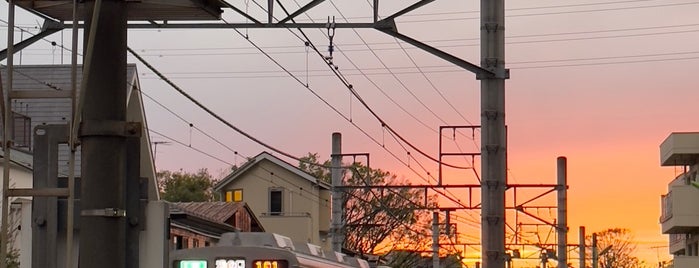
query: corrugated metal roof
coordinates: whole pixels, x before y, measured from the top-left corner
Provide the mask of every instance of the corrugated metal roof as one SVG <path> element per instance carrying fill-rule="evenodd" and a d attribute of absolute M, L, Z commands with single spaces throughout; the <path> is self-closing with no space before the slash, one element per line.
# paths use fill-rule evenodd
<path fill-rule="evenodd" d="M 231 218 L 235 213 L 245 207 L 245 202 L 180 202 L 178 203 L 172 203 L 172 208 L 178 209 L 187 214 L 202 218 L 212 222 L 225 224 L 227 220 Z"/>

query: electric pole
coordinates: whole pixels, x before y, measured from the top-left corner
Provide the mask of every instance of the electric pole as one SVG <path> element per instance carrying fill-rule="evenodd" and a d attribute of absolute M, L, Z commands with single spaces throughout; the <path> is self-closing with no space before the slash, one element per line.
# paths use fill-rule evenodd
<path fill-rule="evenodd" d="M 505 193 L 507 185 L 506 174 L 506 157 L 507 153 L 505 123 L 505 79 L 509 76 L 505 66 L 505 27 L 504 0 L 481 0 L 481 66 L 492 73 L 492 75 L 483 75 L 477 78 L 481 80 L 481 120 L 482 130 L 481 147 L 483 179 L 481 183 L 482 195 L 482 217 L 481 222 L 483 253 L 482 259 L 484 268 L 505 268 Z"/>
<path fill-rule="evenodd" d="M 89 268 L 99 267 L 110 268 L 118 268 L 127 267 L 126 260 L 127 243 L 126 238 L 127 223 L 126 218 L 126 138 L 123 133 L 114 130 L 124 126 L 126 122 L 126 73 L 127 5 L 125 1 L 111 0 L 84 2 L 85 18 L 86 51 L 84 76 L 88 72 L 84 95 L 85 99 L 82 114 L 82 123 L 80 137 L 82 149 L 81 165 L 82 171 L 80 234 L 80 243 L 79 266 Z"/>
<path fill-rule="evenodd" d="M 342 189 L 340 188 L 342 185 L 342 173 L 341 166 L 342 156 L 341 133 L 336 132 L 332 134 L 331 174 L 332 192 L 332 249 L 337 252 L 341 252 L 344 239 L 343 226 Z"/>
<path fill-rule="evenodd" d="M 566 157 L 558 157 L 557 160 L 557 215 L 558 220 L 557 225 L 558 242 L 557 257 L 558 263 L 557 268 L 567 268 L 567 252 L 566 248 L 567 244 L 567 235 L 568 231 L 567 222 L 567 161 Z"/>
<path fill-rule="evenodd" d="M 433 211 L 432 233 L 432 255 L 433 253 L 432 260 L 433 264 L 432 267 L 435 268 L 440 268 L 439 249 L 439 213 L 435 211 L 434 213 Z"/>

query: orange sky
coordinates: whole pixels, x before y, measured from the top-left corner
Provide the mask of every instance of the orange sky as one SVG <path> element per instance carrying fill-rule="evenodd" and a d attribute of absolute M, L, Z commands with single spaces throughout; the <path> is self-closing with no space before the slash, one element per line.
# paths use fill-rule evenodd
<path fill-rule="evenodd" d="M 699 5 L 673 0 L 621 1 L 612 2 L 535 0 L 531 1 L 507 1 L 507 62 L 512 74 L 507 83 L 508 156 L 510 183 L 554 183 L 557 156 L 569 157 L 569 240 L 577 241 L 577 226 L 587 226 L 588 233 L 614 227 L 631 228 L 639 241 L 639 251 L 650 264 L 667 258 L 667 248 L 651 248 L 667 245 L 658 225 L 660 197 L 675 174 L 672 168 L 660 168 L 658 146 L 672 131 L 699 131 L 694 116 L 699 93 L 696 75 L 699 40 Z M 285 30 L 248 30 L 249 38 L 311 87 L 313 93 L 286 74 L 232 30 L 130 30 L 128 44 L 182 88 L 237 127 L 282 150 L 300 156 L 312 151 L 329 156 L 331 132 L 342 131 L 344 152 L 370 152 L 373 166 L 388 170 L 419 183 L 424 183 L 417 177 L 437 174 L 436 164 L 410 150 L 412 158 L 347 91 L 330 72 L 318 56 L 307 52 L 302 42 Z M 436 129 L 441 125 L 479 124 L 479 84 L 474 75 L 404 44 L 398 47 L 395 40 L 373 30 L 336 30 L 334 61 L 355 89 L 384 120 L 422 150 L 435 157 L 438 153 Z M 153 135 L 153 140 L 172 142 L 158 147 L 157 167 L 170 170 L 207 168 L 214 174 L 225 173 L 227 167 L 266 149 L 223 126 L 178 95 L 143 66 L 138 66 L 143 91 L 186 120 L 181 120 L 148 98 L 144 101 L 150 128 L 168 136 Z M 417 13 L 429 14 L 398 19 L 399 31 L 478 64 L 478 21 L 470 18 L 477 17 L 478 1 L 441 1 L 436 1 Z M 317 21 L 325 21 L 329 15 L 359 21 L 371 13 L 364 1 L 336 0 L 342 15 L 326 1 L 309 14 Z M 23 52 L 23 64 L 61 63 L 61 50 L 41 42 Z M 306 33 L 322 51 L 330 43 L 322 31 L 307 29 Z M 18 23 L 32 30 L 38 18 L 19 10 Z M 407 5 L 401 1 L 387 2 L 380 13 L 385 16 Z M 58 33 L 47 38 L 70 47 L 70 32 L 66 32 L 62 43 Z M 468 174 L 448 178 L 455 182 L 474 183 L 475 179 Z M 216 156 L 217 160 L 180 145 L 169 138 Z M 459 135 L 458 142 L 465 149 L 474 143 Z M 342 117 L 316 97 L 314 92 L 340 112 Z M 251 14 L 260 15 L 259 8 L 249 6 Z M 234 15 L 224 14 L 231 21 L 243 21 Z M 418 63 L 429 82 L 412 64 Z M 361 131 L 341 117 L 351 118 Z M 354 66 L 363 70 L 368 76 L 359 75 Z M 228 148 L 205 136 L 210 134 Z M 206 134 L 189 127 L 191 122 Z M 70 62 L 67 53 L 62 61 Z M 397 73 L 390 75 L 385 67 Z"/>

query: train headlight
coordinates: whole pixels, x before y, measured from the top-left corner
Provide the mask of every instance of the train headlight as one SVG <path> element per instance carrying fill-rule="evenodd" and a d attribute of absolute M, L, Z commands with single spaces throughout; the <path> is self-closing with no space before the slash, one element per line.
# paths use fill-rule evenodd
<path fill-rule="evenodd" d="M 179 268 L 207 268 L 207 261 L 205 260 L 182 260 L 178 262 L 178 264 L 174 267 Z"/>
<path fill-rule="evenodd" d="M 283 260 L 255 260 L 253 263 L 253 267 L 256 268 L 288 268 L 288 264 L 287 261 Z"/>

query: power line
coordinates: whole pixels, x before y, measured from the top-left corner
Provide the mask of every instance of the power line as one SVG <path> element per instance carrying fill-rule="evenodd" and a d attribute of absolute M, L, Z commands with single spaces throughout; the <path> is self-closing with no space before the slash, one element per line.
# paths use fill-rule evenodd
<path fill-rule="evenodd" d="M 192 146 L 178 140 L 170 137 L 152 129 L 148 129 L 148 132 L 149 131 L 171 141 L 192 149 L 193 150 L 198 152 L 208 157 L 218 161 L 225 164 L 232 166 L 233 164 L 225 160 L 215 156 L 205 151 Z"/>
<path fill-rule="evenodd" d="M 693 33 L 699 32 L 699 29 L 692 29 L 690 30 L 683 30 L 663 32 L 627 34 L 619 35 L 596 36 L 582 37 L 559 38 L 539 40 L 511 41 L 506 42 L 506 45 L 545 43 L 579 41 L 622 38 L 639 37 Z M 143 56 L 156 57 L 178 57 L 201 56 L 245 55 L 255 55 L 258 53 L 252 52 L 221 52 L 217 53 L 188 53 L 166 54 L 147 54 Z M 516 37 L 517 38 L 539 37 L 548 36 L 559 36 L 583 34 L 612 32 L 642 30 L 645 28 L 637 28 L 635 29 L 613 30 L 587 31 L 583 32 L 556 33 L 533 35 L 524 35 Z M 397 47 L 390 47 L 387 48 L 353 49 L 343 49 L 344 52 L 356 52 L 373 50 L 376 51 L 388 51 L 397 50 L 418 49 L 411 47 L 407 48 Z M 447 45 L 437 46 L 439 48 L 459 48 L 480 46 L 477 42 L 470 44 Z M 282 51 L 278 52 L 269 52 L 269 54 L 301 54 L 306 52 L 298 51 Z M 663 28 L 668 27 L 647 27 L 644 29 Z M 689 27 L 687 26 L 676 26 L 679 27 Z M 471 40 L 469 39 L 461 39 L 464 40 Z"/>
<path fill-rule="evenodd" d="M 674 7 L 681 6 L 694 5 L 699 4 L 699 2 L 687 2 L 683 3 L 677 3 L 663 4 L 640 6 L 621 7 L 615 8 L 606 8 L 596 9 L 580 10 L 568 11 L 548 12 L 537 13 L 521 14 L 516 14 L 506 15 L 507 18 L 524 17 L 538 16 L 555 15 L 575 14 L 580 13 L 585 13 L 602 12 L 613 11 L 626 10 L 643 9 L 665 7 Z M 412 23 L 435 22 L 457 21 L 466 20 L 476 20 L 481 18 L 479 17 L 462 17 L 458 18 L 448 18 L 434 19 L 412 20 L 402 20 L 399 22 L 406 23 Z"/>
<path fill-rule="evenodd" d="M 510 35 L 506 36 L 507 39 L 529 38 L 536 37 L 589 34 L 617 32 L 634 31 L 649 30 L 692 27 L 699 26 L 699 24 L 679 24 L 675 25 L 654 26 L 644 27 L 639 27 L 595 30 L 571 32 L 546 33 L 538 34 Z M 228 50 L 248 50 L 253 48 L 245 47 L 208 47 L 204 48 L 151 48 L 141 49 L 141 52 L 158 51 L 205 51 Z M 446 39 L 429 39 L 423 41 L 431 44 L 440 43 L 468 41 L 479 41 L 481 38 L 450 38 Z M 347 47 L 365 47 L 364 43 L 344 43 L 341 47 L 345 47 L 344 51 L 367 51 L 367 49 L 347 49 Z M 271 46 L 260 46 L 264 49 L 287 49 L 298 48 L 298 46 L 282 45 L 273 45 Z M 393 45 L 397 43 L 395 42 L 368 42 L 371 46 L 382 45 Z M 267 52 L 271 54 L 296 53 L 305 53 L 304 52 Z M 403 49 L 398 47 L 394 48 L 374 48 L 374 50 Z M 201 56 L 214 55 L 222 55 L 220 54 L 208 53 L 210 54 L 200 54 Z M 161 56 L 161 55 L 145 54 L 142 56 Z M 257 53 L 240 53 L 243 55 L 247 54 L 251 55 Z M 656 35 L 653 33 L 648 33 L 648 35 Z M 407 49 L 415 49 L 417 48 L 409 47 Z M 186 56 L 191 54 L 182 54 Z M 170 56 L 168 55 L 162 55 L 163 56 Z"/>

